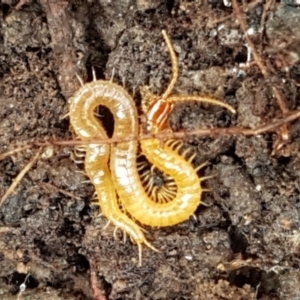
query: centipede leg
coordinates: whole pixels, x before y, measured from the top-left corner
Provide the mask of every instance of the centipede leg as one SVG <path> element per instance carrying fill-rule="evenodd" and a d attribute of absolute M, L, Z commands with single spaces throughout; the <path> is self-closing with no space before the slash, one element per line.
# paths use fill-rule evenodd
<path fill-rule="evenodd" d="M 84 83 L 81 77 L 76 73 L 75 74 L 81 86 L 84 86 Z"/>
<path fill-rule="evenodd" d="M 141 266 L 142 264 L 142 243 L 137 243 L 138 248 L 139 262 L 138 266 Z M 143 243 L 149 248 L 156 252 L 161 252 L 153 246 L 146 240 L 144 240 Z"/>
<path fill-rule="evenodd" d="M 138 243 L 138 253 L 139 261 L 138 266 L 141 267 L 142 265 L 142 247 L 141 243 Z"/>
<path fill-rule="evenodd" d="M 77 164 L 83 164 L 84 162 L 84 160 L 77 160 L 73 159 L 73 162 Z"/>
<path fill-rule="evenodd" d="M 117 231 L 119 228 L 120 227 L 115 227 L 113 233 L 114 238 L 117 239 Z"/>
<path fill-rule="evenodd" d="M 95 69 L 96 68 L 92 67 L 92 73 L 94 83 L 96 81 L 97 81 Z"/>
<path fill-rule="evenodd" d="M 200 182 L 210 179 L 215 177 L 215 175 L 208 175 L 210 176 L 205 176 L 200 178 Z"/>
<path fill-rule="evenodd" d="M 195 168 L 196 172 L 197 172 L 209 164 L 209 162 L 207 161 L 203 163 Z"/>
<path fill-rule="evenodd" d="M 86 173 L 84 171 L 80 170 L 75 170 L 75 173 L 78 174 L 82 174 L 82 175 L 86 176 Z M 94 195 L 93 196 L 94 198 Z"/>
<path fill-rule="evenodd" d="M 111 223 L 110 219 L 104 227 L 103 230 L 106 230 L 110 224 Z"/>
<path fill-rule="evenodd" d="M 82 185 L 88 184 L 92 181 L 89 180 L 84 180 L 79 183 Z"/>
<path fill-rule="evenodd" d="M 145 239 L 144 243 L 146 246 L 156 252 L 161 252 L 153 246 L 146 240 Z"/>
<path fill-rule="evenodd" d="M 112 69 L 111 79 L 110 77 L 110 82 L 113 82 L 113 80 L 115 72 L 115 68 Z"/>

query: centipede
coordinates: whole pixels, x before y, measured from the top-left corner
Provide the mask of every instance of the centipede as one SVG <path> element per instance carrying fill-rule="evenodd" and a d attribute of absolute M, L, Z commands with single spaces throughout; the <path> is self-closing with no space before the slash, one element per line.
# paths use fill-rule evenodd
<path fill-rule="evenodd" d="M 105 105 L 112 111 L 115 121 L 115 132 L 122 130 L 128 130 L 131 126 L 132 120 L 137 120 L 137 112 L 133 100 L 127 92 L 121 87 L 111 82 L 99 80 L 86 84 L 69 100 L 70 108 L 69 115 L 71 123 L 72 129 L 81 140 L 88 140 L 94 138 L 108 138 L 105 129 L 100 124 L 94 114 L 94 109 L 100 105 Z M 114 183 L 112 179 L 109 164 L 111 146 L 107 144 L 100 145 L 96 144 L 89 144 L 84 146 L 85 154 L 84 164 L 86 173 L 94 187 L 102 213 L 106 218 L 118 228 L 120 228 L 132 238 L 139 247 L 139 264 L 141 264 L 141 244 L 145 244 L 153 250 L 157 251 L 146 239 L 140 227 L 121 210 L 119 204 L 123 202 L 117 199 Z"/>
<path fill-rule="evenodd" d="M 102 213 L 109 221 L 129 235 L 138 247 L 140 266 L 142 261 L 142 245 L 144 244 L 153 250 L 158 251 L 148 241 L 137 222 L 154 227 L 162 227 L 171 226 L 185 221 L 195 212 L 201 201 L 201 197 L 204 190 L 201 185 L 202 181 L 209 177 L 198 177 L 198 171 L 202 166 L 195 168 L 192 163 L 193 155 L 189 158 L 179 152 L 180 145 L 176 145 L 171 141 L 164 143 L 155 138 L 139 141 L 135 140 L 110 144 L 85 144 L 85 172 L 94 186 Z M 137 110 L 133 99 L 124 88 L 110 81 L 97 80 L 95 74 L 92 82 L 83 84 L 73 97 L 69 99 L 69 113 L 70 123 L 77 137 L 81 140 L 86 141 L 99 138 L 107 138 L 106 130 L 93 113 L 99 105 L 109 108 L 114 119 L 114 129 L 112 138 L 123 140 L 126 136 L 134 136 L 139 134 L 140 128 Z M 184 95 L 171 95 L 178 77 L 178 70 L 177 59 L 170 40 L 165 31 L 161 31 L 168 48 L 171 58 L 173 75 L 167 88 L 161 97 L 151 94 L 146 86 L 141 88 L 142 99 L 142 109 L 146 117 L 146 123 L 142 130 L 153 133 L 169 130 L 167 120 L 176 102 L 189 100 L 222 106 L 235 114 L 235 110 L 230 105 L 219 100 L 206 96 Z M 141 178 L 139 172 L 143 167 L 137 163 L 139 145 L 142 153 L 152 165 L 165 175 L 166 181 L 160 189 L 155 189 L 150 172 Z M 149 184 L 145 186 L 145 181 L 149 181 Z"/>

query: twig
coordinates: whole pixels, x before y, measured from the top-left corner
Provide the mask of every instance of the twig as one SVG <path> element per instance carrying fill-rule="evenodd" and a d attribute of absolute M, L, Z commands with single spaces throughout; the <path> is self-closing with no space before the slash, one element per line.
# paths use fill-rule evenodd
<path fill-rule="evenodd" d="M 237 0 L 232 0 L 232 5 L 239 23 L 245 36 L 246 41 L 248 45 L 251 50 L 254 60 L 260 69 L 265 79 L 269 79 L 270 75 L 268 70 L 263 61 L 256 50 L 255 46 L 251 39 L 249 37 L 247 33 L 247 26 L 245 20 L 244 15 L 239 6 L 237 2 Z M 283 114 L 287 114 L 289 111 L 284 100 L 280 91 L 277 87 L 273 86 L 271 86 L 279 107 Z M 286 125 L 283 125 L 280 129 L 281 136 L 282 140 L 287 140 L 289 136 L 288 135 L 288 130 Z M 276 141 L 274 145 L 274 148 L 278 149 L 280 142 Z"/>
<path fill-rule="evenodd" d="M 15 149 L 11 150 L 1 154 L 0 156 L 0 160 L 2 160 L 7 157 L 18 152 L 20 152 L 27 149 L 31 148 L 31 146 L 29 145 L 28 145 Z"/>
<path fill-rule="evenodd" d="M 18 184 L 23 178 L 26 174 L 31 168 L 37 160 L 39 157 L 42 149 L 41 147 L 34 157 L 22 170 L 13 181 L 12 183 L 6 192 L 3 196 L 0 201 L 0 208 L 4 202 L 11 194 L 15 189 Z"/>
<path fill-rule="evenodd" d="M 106 296 L 105 296 L 103 291 L 100 289 L 99 288 L 97 280 L 97 275 L 95 269 L 96 271 L 96 265 L 94 261 L 92 260 L 90 260 L 90 280 L 91 286 L 95 300 L 107 300 Z"/>
<path fill-rule="evenodd" d="M 238 21 L 245 35 L 245 38 L 249 47 L 250 47 L 252 54 L 256 63 L 260 69 L 265 79 L 269 79 L 270 75 L 268 71 L 266 66 L 265 66 L 256 49 L 254 44 L 247 34 L 247 28 L 244 16 L 240 8 L 237 3 L 237 0 L 232 0 L 233 9 L 235 10 Z M 283 99 L 281 94 L 277 88 L 273 86 L 272 87 L 273 91 L 276 98 L 279 106 L 281 110 L 284 114 L 288 112 L 289 111 Z"/>
<path fill-rule="evenodd" d="M 64 146 L 96 144 L 113 144 L 138 140 L 152 139 L 154 138 L 162 140 L 167 139 L 180 139 L 184 138 L 188 136 L 209 136 L 232 135 L 243 135 L 247 136 L 252 135 L 257 135 L 268 132 L 275 131 L 279 127 L 300 118 L 300 110 L 290 111 L 286 117 L 272 122 L 268 124 L 251 129 L 251 128 L 234 127 L 226 128 L 217 128 L 197 129 L 189 131 L 179 132 L 160 132 L 157 134 L 130 135 L 123 138 L 96 139 L 86 140 L 68 140 L 56 141 L 36 142 L 32 143 L 37 146 L 44 146 L 55 145 Z"/>
<path fill-rule="evenodd" d="M 40 183 L 41 186 L 44 187 L 42 186 L 54 189 L 58 192 L 66 196 L 74 199 L 78 201 L 82 200 L 81 199 L 81 198 L 76 196 L 72 193 L 66 191 L 62 189 L 58 188 L 55 186 L 49 183 L 44 182 Z"/>

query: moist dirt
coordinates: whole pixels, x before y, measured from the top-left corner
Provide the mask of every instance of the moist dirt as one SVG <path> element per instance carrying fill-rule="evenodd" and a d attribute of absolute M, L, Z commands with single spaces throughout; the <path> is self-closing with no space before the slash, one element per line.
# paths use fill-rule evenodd
<path fill-rule="evenodd" d="M 85 176 L 83 164 L 73 162 L 73 146 L 45 146 L 40 157 L 0 207 L 0 299 L 102 299 L 120 300 L 131 299 L 210 299 L 214 300 L 285 299 L 300 299 L 299 251 L 300 247 L 299 213 L 300 207 L 300 120 L 287 124 L 288 138 L 283 141 L 279 139 L 281 132 L 277 129 L 257 135 L 186 136 L 182 142 L 196 153 L 195 166 L 210 161 L 198 174 L 212 177 L 201 184 L 211 191 L 203 193 L 203 203 L 190 219 L 176 226 L 165 228 L 145 228 L 147 238 L 160 252 L 155 252 L 143 246 L 142 266 L 138 267 L 138 248 L 128 238 L 125 243 L 119 230 L 114 238 L 114 229 L 111 225 L 104 229 L 107 221 L 92 204 L 94 189 Z M 0 196 L 1 198 L 19 173 L 33 158 L 37 151 L 36 142 L 72 139 L 68 117 L 68 100 L 79 87 L 76 73 L 85 81 L 91 81 L 93 67 L 99 79 L 111 80 L 125 87 L 134 98 L 141 116 L 139 87 L 147 85 L 155 95 L 163 93 L 172 75 L 170 58 L 160 30 L 165 29 L 170 37 L 178 59 L 180 75 L 173 94 L 209 94 L 228 103 L 237 109 L 235 116 L 219 107 L 190 102 L 178 103 L 169 118 L 169 125 L 173 131 L 187 131 L 199 128 L 232 127 L 255 128 L 285 117 L 273 92 L 274 87 L 279 91 L 288 111 L 293 111 L 300 107 L 300 12 L 299 1 L 260 1 L 240 3 L 248 34 L 269 73 L 266 77 L 256 63 L 230 1 L 136 0 L 109 1 L 105 0 L 24 0 L 3 0 L 0 5 L 0 146 L 1 154 L 28 144 L 27 149 L 2 158 L 0 162 Z M 108 111 L 102 110 L 101 114 L 105 126 L 111 131 L 113 121 Z"/>

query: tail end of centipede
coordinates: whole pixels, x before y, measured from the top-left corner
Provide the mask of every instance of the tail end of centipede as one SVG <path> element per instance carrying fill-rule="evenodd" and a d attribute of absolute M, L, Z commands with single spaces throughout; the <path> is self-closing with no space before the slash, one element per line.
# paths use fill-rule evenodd
<path fill-rule="evenodd" d="M 152 246 L 146 239 L 141 243 L 136 244 L 138 245 L 139 262 L 138 266 L 141 267 L 142 265 L 142 243 L 144 243 L 147 247 L 156 252 L 161 252 L 153 246 Z"/>

